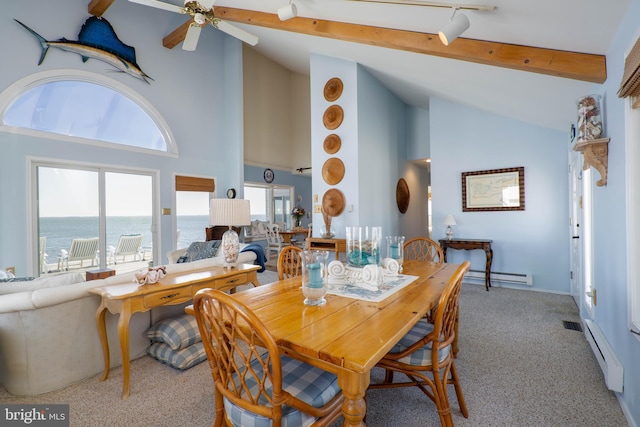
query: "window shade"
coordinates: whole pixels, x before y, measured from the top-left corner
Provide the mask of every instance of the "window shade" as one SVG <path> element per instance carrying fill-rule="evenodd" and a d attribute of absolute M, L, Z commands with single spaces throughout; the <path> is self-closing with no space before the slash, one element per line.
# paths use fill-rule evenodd
<path fill-rule="evenodd" d="M 215 183 L 213 179 L 207 178 L 202 178 L 183 176 L 176 176 L 176 191 L 189 191 L 208 192 L 212 193 L 215 189 Z"/>
<path fill-rule="evenodd" d="M 623 78 L 618 93 L 619 98 L 636 97 L 640 96 L 640 39 L 638 39 L 628 56 L 626 57 Z"/>

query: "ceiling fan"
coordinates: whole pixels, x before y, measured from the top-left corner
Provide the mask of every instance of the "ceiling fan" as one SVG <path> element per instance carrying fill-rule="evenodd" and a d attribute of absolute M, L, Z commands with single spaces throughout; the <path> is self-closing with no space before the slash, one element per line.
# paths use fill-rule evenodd
<path fill-rule="evenodd" d="M 201 29 L 208 24 L 252 46 L 256 45 L 258 41 L 258 37 L 243 30 L 215 16 L 213 6 L 216 0 L 203 0 L 197 1 L 185 0 L 183 7 L 156 0 L 128 0 L 131 2 L 140 4 L 181 14 L 187 14 L 191 16 L 193 21 L 189 26 L 187 33 L 182 45 L 183 50 L 192 51 L 196 49 Z"/>

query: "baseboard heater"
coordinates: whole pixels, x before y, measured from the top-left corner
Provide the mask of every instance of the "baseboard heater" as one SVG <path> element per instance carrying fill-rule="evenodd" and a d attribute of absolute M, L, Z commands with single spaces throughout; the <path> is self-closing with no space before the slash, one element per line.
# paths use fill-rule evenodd
<path fill-rule="evenodd" d="M 622 393 L 623 389 L 623 367 L 605 337 L 601 330 L 593 320 L 585 320 L 585 336 L 590 345 L 595 356 L 604 374 L 606 384 L 609 389 L 616 392 Z"/>
<path fill-rule="evenodd" d="M 490 275 L 491 282 L 499 282 L 507 284 L 514 284 L 532 286 L 533 284 L 532 274 L 516 273 L 493 272 L 493 270 Z M 465 276 L 465 280 L 477 283 L 484 284 L 485 278 L 485 270 L 469 270 Z"/>

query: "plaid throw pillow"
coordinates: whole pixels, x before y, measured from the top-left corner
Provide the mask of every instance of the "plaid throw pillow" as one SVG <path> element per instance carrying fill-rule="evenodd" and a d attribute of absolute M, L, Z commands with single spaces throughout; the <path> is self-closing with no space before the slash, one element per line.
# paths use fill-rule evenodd
<path fill-rule="evenodd" d="M 146 337 L 155 342 L 159 342 L 166 343 L 171 349 L 176 350 L 182 349 L 201 341 L 201 339 L 195 316 L 186 314 L 162 320 L 150 327 L 145 333 Z"/>
<path fill-rule="evenodd" d="M 175 350 L 165 343 L 157 342 L 153 342 L 147 349 L 147 353 L 152 357 L 175 368 L 183 370 L 188 369 L 202 362 L 207 358 L 203 343 L 201 342 L 191 345 L 183 349 Z"/>

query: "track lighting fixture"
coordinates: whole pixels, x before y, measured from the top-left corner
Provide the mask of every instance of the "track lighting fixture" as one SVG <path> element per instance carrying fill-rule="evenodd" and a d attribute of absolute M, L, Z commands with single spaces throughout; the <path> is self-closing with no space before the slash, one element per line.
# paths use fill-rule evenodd
<path fill-rule="evenodd" d="M 281 21 L 285 21 L 295 17 L 297 16 L 297 8 L 293 0 L 290 0 L 289 4 L 286 6 L 282 7 L 278 9 L 278 16 Z"/>
<path fill-rule="evenodd" d="M 301 174 L 305 171 L 307 170 L 311 170 L 313 168 L 309 167 L 299 167 L 301 168 L 297 168 L 296 171 L 300 174 Z"/>
<path fill-rule="evenodd" d="M 455 7 L 453 9 L 453 14 L 449 22 L 443 29 L 439 31 L 439 37 L 443 44 L 447 46 L 452 42 L 471 26 L 468 18 L 462 13 L 455 14 L 458 12 L 459 8 Z"/>

